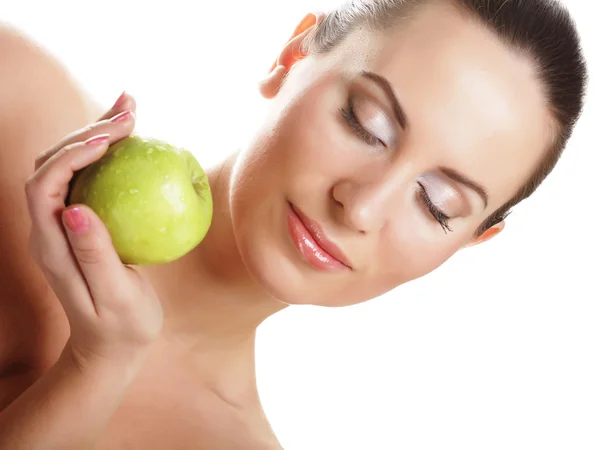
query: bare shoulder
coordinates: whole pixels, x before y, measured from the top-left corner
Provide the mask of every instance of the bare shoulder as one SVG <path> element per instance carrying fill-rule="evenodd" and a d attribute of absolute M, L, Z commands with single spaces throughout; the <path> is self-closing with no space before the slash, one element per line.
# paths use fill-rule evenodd
<path fill-rule="evenodd" d="M 18 394 L 53 362 L 62 348 L 68 333 L 68 325 L 60 306 L 28 252 L 29 220 L 24 192 L 24 183 L 33 171 L 36 156 L 67 134 L 91 122 L 97 111 L 80 87 L 59 60 L 21 31 L 10 25 L 0 22 L 0 184 L 3 194 L 0 198 L 0 298 L 0 410 L 8 398 Z"/>
<path fill-rule="evenodd" d="M 9 135 L 12 142 L 21 146 L 28 146 L 33 154 L 28 156 L 33 158 L 46 147 L 51 145 L 64 135 L 92 121 L 97 109 L 90 101 L 83 89 L 60 61 L 43 46 L 32 39 L 24 32 L 8 24 L 0 23 L 0 130 L 4 142 Z"/>

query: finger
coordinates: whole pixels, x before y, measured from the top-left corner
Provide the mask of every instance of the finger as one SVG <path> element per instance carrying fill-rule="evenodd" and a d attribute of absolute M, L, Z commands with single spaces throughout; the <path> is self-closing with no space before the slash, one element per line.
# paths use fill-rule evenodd
<path fill-rule="evenodd" d="M 126 92 L 123 92 L 116 101 L 114 105 L 98 119 L 98 121 L 107 120 L 120 113 L 129 110 L 135 114 L 136 110 L 136 103 L 134 98 Z"/>
<path fill-rule="evenodd" d="M 64 207 L 66 189 L 75 172 L 91 164 L 102 157 L 111 143 L 117 141 L 114 137 L 107 133 L 92 137 L 82 142 L 67 145 L 47 159 L 44 163 L 34 174 L 28 182 L 35 187 L 36 195 L 30 198 L 31 204 L 42 206 L 31 211 L 34 215 L 41 212 L 45 215 L 47 207 L 56 206 Z"/>
<path fill-rule="evenodd" d="M 70 247 L 61 222 L 61 212 L 64 208 L 64 196 L 70 179 L 75 171 L 101 157 L 107 149 L 110 142 L 110 136 L 104 135 L 83 143 L 74 144 L 65 148 L 51 157 L 26 183 L 27 203 L 32 224 L 31 237 L 36 258 L 68 314 L 71 310 L 89 311 L 91 300 L 77 263 L 71 252 Z"/>
<path fill-rule="evenodd" d="M 133 131 L 135 124 L 135 117 L 132 111 L 126 110 L 108 119 L 97 122 L 74 132 L 68 135 L 51 148 L 41 154 L 36 158 L 35 165 L 36 170 L 42 166 L 46 161 L 63 148 L 77 142 L 84 141 L 95 136 L 100 135 L 107 134 L 111 136 L 111 141 L 115 142 L 130 135 Z"/>
<path fill-rule="evenodd" d="M 97 313 L 101 311 L 103 307 L 109 307 L 118 301 L 119 297 L 124 295 L 123 290 L 127 285 L 126 270 L 113 246 L 110 234 L 101 220 L 90 208 L 84 205 L 72 205 L 65 209 L 62 214 L 63 223 L 74 255 L 89 288 L 91 296 L 94 300 Z"/>
<path fill-rule="evenodd" d="M 63 147 L 79 140 L 84 140 L 96 134 L 104 134 L 102 130 L 94 131 L 98 125 L 101 127 L 112 119 L 119 121 L 116 117 L 120 117 L 120 121 L 124 121 L 123 113 L 130 111 L 135 120 L 136 103 L 134 98 L 124 91 L 118 98 L 112 107 L 106 113 L 101 116 L 95 124 L 91 124 L 82 129 L 76 130 L 66 136 L 50 148 L 39 155 L 35 161 L 35 169 L 41 166 L 46 160 Z"/>
<path fill-rule="evenodd" d="M 73 144 L 64 148 L 59 152 L 55 153 L 34 175 L 27 180 L 25 187 L 28 208 L 32 223 L 32 230 L 36 233 L 37 241 L 42 243 L 44 250 L 45 256 L 64 256 L 64 234 L 57 215 L 65 206 L 64 202 L 69 182 L 73 176 L 74 172 L 100 158 L 108 148 L 110 141 L 110 136 L 102 135 L 81 143 Z M 59 251 L 55 252 L 53 246 L 59 246 Z"/>

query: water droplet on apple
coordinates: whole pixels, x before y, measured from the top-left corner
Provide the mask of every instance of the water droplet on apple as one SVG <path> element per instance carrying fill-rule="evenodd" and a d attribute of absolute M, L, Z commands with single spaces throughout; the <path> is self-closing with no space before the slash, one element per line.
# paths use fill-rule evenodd
<path fill-rule="evenodd" d="M 135 194 L 139 193 L 139 190 L 135 189 L 130 189 L 129 192 L 131 194 Z"/>

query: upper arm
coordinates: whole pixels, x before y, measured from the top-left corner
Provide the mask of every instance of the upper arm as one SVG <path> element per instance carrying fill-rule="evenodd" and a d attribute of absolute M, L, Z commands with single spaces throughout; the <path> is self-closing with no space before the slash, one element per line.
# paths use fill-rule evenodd
<path fill-rule="evenodd" d="M 89 100 L 82 89 L 59 61 L 23 33 L 10 26 L 0 22 L 0 187 L 2 191 L 0 198 L 0 256 L 0 299 L 0 387 L 0 410 L 23 391 L 43 369 L 51 365 L 60 353 L 68 336 L 68 326 L 62 308 L 53 295 L 44 277 L 29 254 L 28 239 L 30 222 L 24 192 L 24 183 L 33 171 L 36 157 L 66 135 L 96 120 L 98 109 Z"/>

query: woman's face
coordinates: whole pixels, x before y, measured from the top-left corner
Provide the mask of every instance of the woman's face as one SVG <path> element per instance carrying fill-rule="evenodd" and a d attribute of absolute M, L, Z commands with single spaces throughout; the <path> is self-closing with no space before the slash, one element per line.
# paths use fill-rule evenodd
<path fill-rule="evenodd" d="M 541 89 L 528 62 L 507 50 L 491 33 L 442 6 L 424 7 L 418 14 L 379 35 L 358 30 L 327 55 L 308 56 L 292 66 L 280 90 L 277 76 L 267 82 L 276 92 L 271 113 L 249 147 L 240 156 L 236 164 L 230 194 L 234 232 L 242 259 L 251 273 L 278 299 L 288 304 L 345 305 L 366 301 L 432 271 L 473 240 L 474 232 L 488 215 L 510 199 L 530 175 L 551 139 L 551 124 Z"/>

